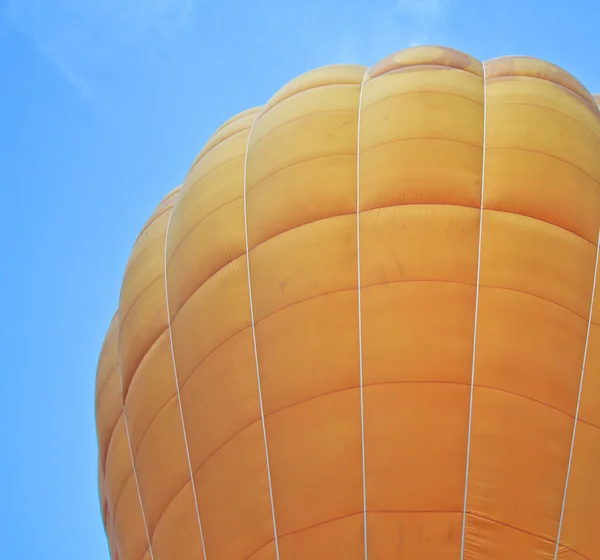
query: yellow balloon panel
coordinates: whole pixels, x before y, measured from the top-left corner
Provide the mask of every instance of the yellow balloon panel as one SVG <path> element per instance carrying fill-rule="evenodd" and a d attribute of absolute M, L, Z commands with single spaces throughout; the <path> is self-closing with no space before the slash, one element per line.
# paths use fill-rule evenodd
<path fill-rule="evenodd" d="M 369 558 L 375 558 L 379 560 L 394 560 L 398 558 L 411 558 L 445 560 L 454 560 L 460 557 L 460 543 L 462 524 L 462 512 L 433 511 L 427 512 L 413 512 L 380 511 L 368 513 Z M 357 558 L 364 558 L 364 554 Z"/>
<path fill-rule="evenodd" d="M 600 557 L 600 542 L 598 538 L 598 520 L 600 516 L 600 485 L 597 480 L 600 467 L 600 331 L 598 326 L 600 319 L 600 309 L 595 298 L 586 357 L 585 374 L 583 380 L 582 391 L 572 463 L 564 516 L 564 522 L 561 543 L 564 547 L 564 558 L 593 558 Z"/>
<path fill-rule="evenodd" d="M 170 310 L 174 319 L 186 301 L 208 280 L 231 261 L 245 252 L 243 212 L 243 184 L 244 158 L 248 131 L 252 121 L 252 115 L 236 121 L 242 128 L 213 146 L 194 166 L 184 182 L 181 199 L 174 210 L 170 227 L 167 254 Z"/>
<path fill-rule="evenodd" d="M 165 507 L 152 535 L 153 556 L 155 559 L 175 557 L 190 560 L 204 557 L 202 541 L 199 535 L 199 526 L 196 508 L 196 499 L 190 481 L 175 495 L 170 503 Z"/>
<path fill-rule="evenodd" d="M 333 65 L 306 72 L 283 87 L 264 105 L 233 116 L 216 131 L 196 157 L 182 185 L 163 198 L 136 241 L 124 274 L 118 311 L 108 331 L 98 365 L 96 395 L 101 509 L 112 557 L 122 560 L 288 560 L 313 559 L 600 560 L 600 335 L 595 287 L 600 221 L 600 111 L 594 98 L 577 79 L 551 63 L 526 57 L 504 57 L 483 63 L 451 48 L 419 47 L 398 52 L 371 66 Z"/>
<path fill-rule="evenodd" d="M 280 556 L 296 560 L 300 560 L 308 557 L 320 560 L 326 560 L 330 558 L 342 558 L 350 560 L 360 560 L 364 557 L 363 544 L 363 521 L 361 513 L 355 513 L 304 529 L 300 531 L 290 533 L 279 538 Z M 252 556 L 253 560 L 259 556 Z"/>

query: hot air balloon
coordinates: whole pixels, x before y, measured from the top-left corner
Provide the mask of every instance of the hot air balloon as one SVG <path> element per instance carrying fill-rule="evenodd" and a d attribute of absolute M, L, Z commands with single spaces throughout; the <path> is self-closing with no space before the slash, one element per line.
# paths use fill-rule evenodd
<path fill-rule="evenodd" d="M 100 501 L 112 560 L 468 560 L 600 560 L 600 305 L 596 287 L 600 217 L 600 111 L 592 95 L 569 73 L 543 60 L 510 56 L 482 62 L 449 48 L 417 47 L 398 52 L 370 67 L 337 64 L 307 72 L 285 85 L 265 105 L 234 116 L 213 134 L 190 168 L 183 184 L 165 197 L 136 240 L 124 275 L 117 314 L 110 325 L 99 359 L 96 396 Z"/>

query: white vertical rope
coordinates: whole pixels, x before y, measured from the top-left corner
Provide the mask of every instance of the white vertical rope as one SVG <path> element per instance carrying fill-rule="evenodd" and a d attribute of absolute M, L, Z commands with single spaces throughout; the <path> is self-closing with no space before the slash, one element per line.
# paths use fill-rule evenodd
<path fill-rule="evenodd" d="M 363 514 L 364 536 L 364 559 L 368 560 L 367 517 L 367 509 L 365 443 L 364 414 L 363 368 L 362 325 L 361 284 L 360 236 L 360 141 L 361 115 L 364 85 L 370 69 L 367 69 L 362 79 L 359 96 L 357 124 L 357 147 L 356 170 L 356 226 L 357 248 L 357 282 L 358 304 L 358 323 L 359 345 L 359 374 L 360 396 L 361 436 L 362 483 L 363 487 Z"/>
<path fill-rule="evenodd" d="M 481 265 L 482 234 L 483 228 L 484 201 L 485 179 L 486 140 L 487 118 L 487 90 L 486 67 L 483 62 L 483 125 L 482 165 L 481 195 L 480 206 L 479 232 L 477 266 L 476 292 L 472 360 L 472 366 L 470 386 L 470 393 L 466 459 L 465 480 L 463 511 L 462 531 L 461 542 L 461 552 L 460 559 L 464 560 L 465 546 L 469 474 L 472 424 L 475 369 L 478 319 Z"/>
<path fill-rule="evenodd" d="M 560 516 L 554 556 L 554 560 L 558 560 L 559 548 L 569 483 L 575 441 L 582 393 L 589 341 L 589 338 L 591 329 L 593 308 L 595 295 L 598 265 L 598 260 L 600 249 L 600 231 L 596 249 L 596 257 L 591 297 L 588 321 L 580 381 L 572 435 L 569 458 L 567 470 Z"/>
<path fill-rule="evenodd" d="M 118 364 L 121 399 L 122 401 L 122 411 L 128 446 L 132 467 L 132 471 L 135 483 L 142 516 L 143 522 L 148 544 L 148 549 L 151 560 L 154 560 L 153 552 L 146 518 L 144 510 L 142 498 L 133 455 L 128 425 L 126 415 L 121 366 Z M 115 518 L 112 523 L 116 523 L 116 510 L 115 513 Z"/>
<path fill-rule="evenodd" d="M 206 560 L 206 554 L 205 545 L 200 515 L 194 477 L 191 461 L 186 429 L 180 393 L 180 388 L 177 371 L 172 332 L 168 291 L 167 268 L 167 258 L 168 236 L 170 228 L 171 219 L 173 214 L 174 206 L 170 212 L 165 234 L 164 257 L 164 280 L 166 307 L 170 345 L 176 391 L 186 452 L 192 490 L 193 494 L 202 549 L 204 560 Z"/>
<path fill-rule="evenodd" d="M 260 112 L 255 118 L 250 128 L 247 139 L 244 162 L 243 187 L 243 201 L 245 236 L 245 251 L 247 266 L 247 270 L 248 288 L 254 353 L 258 392 L 266 462 L 271 508 L 276 556 L 277 560 L 279 560 L 279 547 L 273 496 L 271 473 L 266 431 L 261 383 L 257 347 L 257 343 L 251 281 L 251 277 L 249 257 L 249 242 L 247 212 L 247 170 L 248 156 L 250 140 L 253 128 L 259 117 Z"/>
<path fill-rule="evenodd" d="M 104 522 L 107 544 L 109 552 L 109 560 L 113 560 L 114 556 L 113 551 L 111 547 L 111 540 L 108 534 L 110 529 L 112 533 L 114 542 L 115 526 L 115 521 L 113 515 L 111 511 L 110 504 L 107 496 L 106 495 L 107 509 L 107 518 L 110 517 L 111 522 L 112 522 L 110 527 L 108 526 L 107 519 L 105 519 Z M 105 482 L 105 478 L 103 473 L 104 484 Z"/>

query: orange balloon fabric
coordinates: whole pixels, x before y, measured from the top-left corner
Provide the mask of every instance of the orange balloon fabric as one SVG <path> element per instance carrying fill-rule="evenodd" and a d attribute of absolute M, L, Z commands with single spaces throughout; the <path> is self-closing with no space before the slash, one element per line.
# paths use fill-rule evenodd
<path fill-rule="evenodd" d="M 289 82 L 264 106 L 236 115 L 215 132 L 192 165 L 182 186 L 168 194 L 138 236 L 124 275 L 118 311 L 109 328 L 98 365 L 96 398 L 100 502 L 113 560 L 535 560 L 600 560 L 600 301 L 596 288 L 600 218 L 600 111 L 594 97 L 569 73 L 545 61 L 524 57 L 506 57 L 483 62 L 449 48 L 418 47 L 399 52 L 370 67 L 339 65 L 315 69 Z"/>

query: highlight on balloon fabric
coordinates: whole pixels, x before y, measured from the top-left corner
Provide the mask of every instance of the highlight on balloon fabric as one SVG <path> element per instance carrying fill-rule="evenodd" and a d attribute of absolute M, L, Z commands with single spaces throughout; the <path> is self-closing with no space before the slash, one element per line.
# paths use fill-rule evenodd
<path fill-rule="evenodd" d="M 600 101 L 571 74 L 552 63 L 519 55 L 482 61 L 447 47 L 414 47 L 394 54 L 371 66 L 335 65 L 314 69 L 287 83 L 264 104 L 236 115 L 216 130 L 190 167 L 183 183 L 165 196 L 136 239 L 123 277 L 119 306 L 106 335 L 97 370 L 96 415 L 99 449 L 99 495 L 112 560 L 377 560 L 600 559 L 600 299 L 597 288 L 600 217 Z"/>

